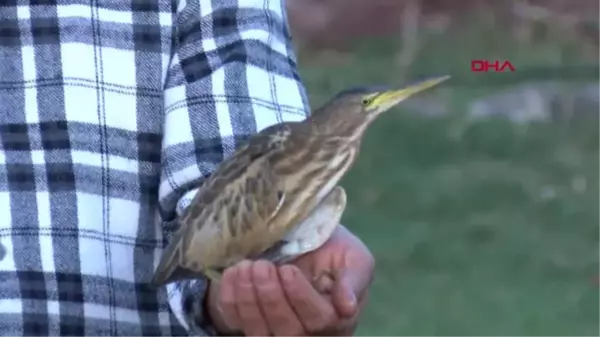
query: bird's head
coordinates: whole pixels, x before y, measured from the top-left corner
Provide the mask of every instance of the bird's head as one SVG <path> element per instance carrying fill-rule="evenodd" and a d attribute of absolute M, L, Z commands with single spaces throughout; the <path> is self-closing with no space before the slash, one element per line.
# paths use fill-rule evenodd
<path fill-rule="evenodd" d="M 315 113 L 315 118 L 319 119 L 322 123 L 329 124 L 329 128 L 358 128 L 365 127 L 378 116 L 410 97 L 417 93 L 433 87 L 450 78 L 450 76 L 441 76 L 420 81 L 401 88 L 363 87 L 346 90 L 341 92 Z"/>

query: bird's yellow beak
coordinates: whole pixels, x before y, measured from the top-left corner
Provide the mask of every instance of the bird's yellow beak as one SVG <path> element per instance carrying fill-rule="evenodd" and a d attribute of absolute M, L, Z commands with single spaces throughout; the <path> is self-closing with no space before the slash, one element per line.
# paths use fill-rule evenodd
<path fill-rule="evenodd" d="M 381 107 L 386 108 L 391 107 L 417 93 L 433 87 L 450 78 L 448 74 L 447 76 L 443 76 L 424 80 L 408 86 L 404 88 L 386 91 L 381 93 L 374 98 L 372 103 L 371 103 L 373 107 Z"/>

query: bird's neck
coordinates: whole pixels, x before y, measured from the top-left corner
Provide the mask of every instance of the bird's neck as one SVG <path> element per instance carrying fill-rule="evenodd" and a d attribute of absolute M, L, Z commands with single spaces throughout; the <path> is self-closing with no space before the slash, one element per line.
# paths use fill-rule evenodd
<path fill-rule="evenodd" d="M 349 116 L 342 116 L 339 118 L 333 118 L 331 116 L 324 114 L 316 114 L 310 116 L 306 121 L 307 128 L 312 135 L 317 135 L 321 138 L 336 139 L 342 140 L 346 142 L 352 142 L 360 139 L 363 135 L 369 123 L 365 124 L 362 120 L 352 118 Z"/>

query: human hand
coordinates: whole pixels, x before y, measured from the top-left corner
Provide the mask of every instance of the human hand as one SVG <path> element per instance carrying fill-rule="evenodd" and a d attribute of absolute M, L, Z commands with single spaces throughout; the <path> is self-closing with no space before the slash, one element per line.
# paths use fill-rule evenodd
<path fill-rule="evenodd" d="M 226 270 L 220 283 L 211 285 L 209 289 L 208 310 L 218 330 L 223 333 L 241 333 L 248 335 L 351 335 L 355 327 L 359 309 L 364 303 L 366 299 L 367 288 L 371 280 L 374 265 L 372 256 L 362 243 L 344 228 L 340 226 L 327 243 L 320 248 L 297 259 L 293 264 L 277 267 L 266 261 L 244 261 L 233 267 Z M 330 286 L 331 296 L 325 296 L 316 290 L 310 280 L 315 280 L 324 275 L 334 275 L 334 282 Z"/>
<path fill-rule="evenodd" d="M 360 311 L 366 304 L 368 297 L 368 288 L 374 277 L 374 258 L 366 246 L 355 236 L 340 224 L 329 240 L 321 247 L 315 251 L 304 255 L 295 260 L 293 264 L 299 267 L 304 273 L 314 280 L 316 285 L 330 289 L 331 301 L 335 308 L 339 321 L 335 324 L 328 327 L 327 331 L 322 331 L 322 334 L 335 335 L 352 335 L 358 322 Z M 318 280 L 325 275 L 333 275 L 333 283 L 329 288 Z"/>

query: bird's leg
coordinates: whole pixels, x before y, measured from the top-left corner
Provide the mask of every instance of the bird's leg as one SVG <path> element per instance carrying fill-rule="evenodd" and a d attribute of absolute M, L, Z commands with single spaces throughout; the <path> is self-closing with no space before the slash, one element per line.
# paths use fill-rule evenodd
<path fill-rule="evenodd" d="M 275 263 L 282 264 L 290 261 L 301 255 L 317 249 L 323 245 L 328 240 L 339 223 L 341 217 L 346 205 L 346 194 L 342 187 L 336 186 L 332 190 L 313 210 L 309 215 L 284 237 L 283 242 L 276 251 L 272 251 L 268 258 Z"/>

